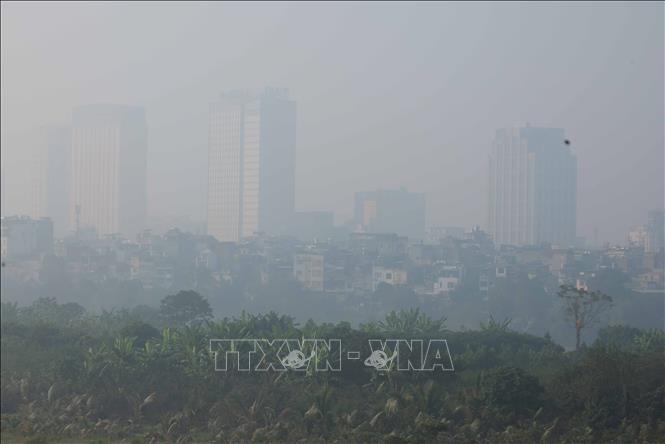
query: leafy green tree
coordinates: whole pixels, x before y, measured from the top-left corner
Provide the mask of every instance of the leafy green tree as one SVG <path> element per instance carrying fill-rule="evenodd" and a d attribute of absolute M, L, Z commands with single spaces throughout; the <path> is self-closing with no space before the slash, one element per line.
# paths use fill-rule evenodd
<path fill-rule="evenodd" d="M 597 345 L 612 346 L 616 347 L 622 350 L 633 350 L 636 346 L 636 339 L 642 332 L 637 328 L 625 325 L 614 325 L 605 327 L 599 330 L 597 339 L 595 342 Z"/>
<path fill-rule="evenodd" d="M 388 334 L 396 334 L 401 336 L 420 335 L 435 335 L 444 331 L 446 318 L 441 318 L 437 320 L 433 320 L 424 313 L 421 313 L 419 308 L 405 310 L 391 311 L 383 320 L 376 323 L 369 323 L 362 326 L 365 331 L 376 332 L 380 332 Z"/>
<path fill-rule="evenodd" d="M 170 325 L 183 325 L 202 322 L 208 319 L 212 318 L 212 310 L 207 300 L 196 292 L 191 291 L 181 291 L 174 295 L 167 296 L 161 301 L 160 308 L 160 313 L 163 320 Z"/>
<path fill-rule="evenodd" d="M 5 324 L 10 322 L 14 322 L 18 321 L 18 316 L 19 312 L 17 302 L 2 302 L 0 312 L 0 323 Z"/>
<path fill-rule="evenodd" d="M 576 349 L 580 349 L 581 335 L 583 330 L 597 322 L 602 314 L 611 308 L 613 302 L 611 297 L 599 291 L 588 291 L 584 289 L 580 289 L 570 285 L 562 285 L 557 293 L 559 297 L 563 302 L 566 319 L 574 324 L 576 335 Z"/>
<path fill-rule="evenodd" d="M 43 322 L 60 325 L 67 325 L 74 321 L 81 319 L 85 314 L 85 310 L 81 305 L 72 302 L 63 304 L 58 304 L 55 298 L 47 297 L 43 297 L 34 301 L 30 306 L 19 309 L 19 315 L 30 322 Z"/>

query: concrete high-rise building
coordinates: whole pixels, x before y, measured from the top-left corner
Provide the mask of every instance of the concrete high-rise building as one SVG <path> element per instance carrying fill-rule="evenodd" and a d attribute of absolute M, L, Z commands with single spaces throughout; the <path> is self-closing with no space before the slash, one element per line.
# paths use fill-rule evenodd
<path fill-rule="evenodd" d="M 6 213 L 5 205 L 6 199 L 6 176 L 5 165 L 6 163 L 3 157 L 0 161 L 0 217 L 4 217 Z"/>
<path fill-rule="evenodd" d="M 496 130 L 493 151 L 490 157 L 488 227 L 496 245 L 531 245 L 545 243 L 562 246 L 572 246 L 576 239 L 576 190 L 577 172 L 576 159 L 565 138 L 563 129 L 527 127 Z"/>
<path fill-rule="evenodd" d="M 26 216 L 13 216 L 0 218 L 0 236 L 1 254 L 2 260 L 9 259 L 23 259 L 31 257 L 44 253 L 50 253 L 53 248 L 53 226 L 51 220 L 47 218 L 33 219 Z"/>
<path fill-rule="evenodd" d="M 208 194 L 207 211 L 207 232 L 221 241 L 237 241 L 258 232 L 284 234 L 293 218 L 295 203 L 295 167 L 296 103 L 288 98 L 288 91 L 284 89 L 267 89 L 260 93 L 236 92 L 223 93 L 219 100 L 210 105 L 209 118 Z"/>
<path fill-rule="evenodd" d="M 293 273 L 296 280 L 302 284 L 304 288 L 315 291 L 322 292 L 324 289 L 324 256 L 317 254 L 296 254 L 294 257 Z"/>
<path fill-rule="evenodd" d="M 665 212 L 662 210 L 651 210 L 648 214 L 648 220 L 646 230 L 645 251 L 649 253 L 657 253 L 664 249 L 665 249 Z"/>
<path fill-rule="evenodd" d="M 51 126 L 40 128 L 31 153 L 32 163 L 30 170 L 31 198 L 31 209 L 29 213 L 32 218 L 50 218 L 53 224 L 54 233 L 58 236 L 62 236 L 66 234 L 69 228 L 69 218 L 68 214 L 69 194 L 70 151 L 71 137 L 70 128 L 63 126 Z"/>
<path fill-rule="evenodd" d="M 70 227 L 74 230 L 85 227 L 94 227 L 100 236 L 118 233 L 131 238 L 143 230 L 145 225 L 146 209 L 147 132 L 145 112 L 142 107 L 103 104 L 79 107 L 74 110 L 72 128 L 71 163 L 69 213 Z"/>
<path fill-rule="evenodd" d="M 356 229 L 362 232 L 373 233 L 395 233 L 401 236 L 405 236 L 411 239 L 421 240 L 425 238 L 426 208 L 426 199 L 424 193 L 412 193 L 403 188 L 398 190 L 379 190 L 368 192 L 356 192 L 355 197 L 355 221 Z"/>
<path fill-rule="evenodd" d="M 648 234 L 647 227 L 642 225 L 635 228 L 629 232 L 627 237 L 629 246 L 636 247 L 644 249 L 646 248 Z"/>

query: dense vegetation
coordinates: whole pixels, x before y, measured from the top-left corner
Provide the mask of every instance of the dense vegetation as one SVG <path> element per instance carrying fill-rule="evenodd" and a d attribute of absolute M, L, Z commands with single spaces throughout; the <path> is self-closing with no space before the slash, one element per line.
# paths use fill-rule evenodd
<path fill-rule="evenodd" d="M 550 339 L 514 332 L 509 320 L 484 323 L 476 330 L 448 331 L 444 320 L 433 320 L 416 310 L 393 311 L 385 320 L 352 327 L 349 323 L 297 325 L 292 318 L 271 313 L 212 320 L 208 303 L 194 292 L 165 298 L 159 311 L 145 308 L 89 314 L 77 304 L 58 304 L 54 299 L 39 299 L 28 307 L 2 304 L 2 441 L 37 442 L 226 442 L 526 443 L 644 443 L 665 442 L 665 335 L 662 330 L 643 330 L 622 326 L 605 327 L 594 343 L 569 353 Z M 341 338 L 344 349 L 368 351 L 369 338 L 447 338 L 456 372 L 379 372 L 358 361 L 343 361 L 342 372 L 215 372 L 209 338 Z"/>
<path fill-rule="evenodd" d="M 447 297 L 416 294 L 414 286 L 424 284 L 423 275 L 415 269 L 408 269 L 409 285 L 400 286 L 380 285 L 372 292 L 316 292 L 305 289 L 289 276 L 272 277 L 264 283 L 258 268 L 239 260 L 231 282 L 217 281 L 206 270 L 179 264 L 173 286 L 168 289 L 143 287 L 139 281 L 123 281 L 116 279 L 91 280 L 88 276 L 69 273 L 63 258 L 46 256 L 41 266 L 38 280 L 22 281 L 3 271 L 0 288 L 4 300 L 26 305 L 45 295 L 56 298 L 60 302 L 74 302 L 93 313 L 118 307 L 135 307 L 155 325 L 157 316 L 149 307 L 158 307 L 165 294 L 176 293 L 182 289 L 193 289 L 209 300 L 214 316 L 238 316 L 244 311 L 251 313 L 267 313 L 271 311 L 286 314 L 300 320 L 314 319 L 317 323 L 347 321 L 354 325 L 364 322 L 381 320 L 393 310 L 416 308 L 433 316 L 446 316 L 448 329 L 476 328 L 491 315 L 498 319 L 510 318 L 513 330 L 540 336 L 549 333 L 554 341 L 568 349 L 576 347 L 576 333 L 562 314 L 563 307 L 557 294 L 558 278 L 546 275 L 532 276 L 525 272 L 497 280 L 485 295 L 478 291 L 478 277 L 468 275 L 460 287 Z M 602 323 L 622 324 L 642 329 L 663 328 L 665 301 L 662 293 L 637 293 L 625 288 L 630 278 L 619 270 L 605 269 L 588 278 L 588 286 L 612 297 L 614 304 L 603 316 Z M 585 328 L 581 340 L 589 345 L 597 336 L 599 324 Z"/>

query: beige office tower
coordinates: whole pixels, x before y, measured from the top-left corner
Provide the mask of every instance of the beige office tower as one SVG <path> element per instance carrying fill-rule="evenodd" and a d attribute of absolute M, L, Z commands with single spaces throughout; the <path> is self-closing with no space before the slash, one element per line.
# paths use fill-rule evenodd
<path fill-rule="evenodd" d="M 551 128 L 526 127 L 497 130 L 492 153 L 490 157 L 488 227 L 496 245 L 534 245 L 547 243 L 558 246 L 572 246 L 576 238 L 576 187 L 577 175 L 576 158 L 566 142 L 563 129 Z"/>
<path fill-rule="evenodd" d="M 115 105 L 90 105 L 74 109 L 72 127 L 71 166 L 70 201 L 69 206 L 70 227 L 77 233 L 79 228 L 94 227 L 98 235 L 120 234 L 131 239 L 145 228 L 146 200 L 147 127 L 144 108 L 139 107 Z"/>
<path fill-rule="evenodd" d="M 207 213 L 207 232 L 221 241 L 236 241 L 259 232 L 266 232 L 270 234 L 285 234 L 293 220 L 295 201 L 295 153 L 296 103 L 288 98 L 288 91 L 284 89 L 267 89 L 259 93 L 236 91 L 221 94 L 220 100 L 210 105 L 209 122 L 208 190 Z"/>

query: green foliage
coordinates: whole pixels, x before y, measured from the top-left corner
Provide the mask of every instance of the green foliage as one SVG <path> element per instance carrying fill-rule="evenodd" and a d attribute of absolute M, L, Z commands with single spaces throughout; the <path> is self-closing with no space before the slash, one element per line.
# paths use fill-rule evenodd
<path fill-rule="evenodd" d="M 501 414 L 514 414 L 518 415 L 531 414 L 542 406 L 542 395 L 544 390 L 537 378 L 529 374 L 522 369 L 514 367 L 501 367 L 496 369 L 491 370 L 485 374 L 481 384 L 481 392 L 483 401 L 491 408 L 498 410 Z"/>
<path fill-rule="evenodd" d="M 369 332 L 374 332 L 386 334 L 397 333 L 406 336 L 419 336 L 424 335 L 433 336 L 445 332 L 445 317 L 438 320 L 433 320 L 423 313 L 417 308 L 408 310 L 392 311 L 386 316 L 385 320 L 374 323 L 365 324 L 361 328 Z"/>
<path fill-rule="evenodd" d="M 1 324 L 6 324 L 12 322 L 17 322 L 19 318 L 19 312 L 17 303 L 3 302 L 0 305 L 0 320 Z"/>
<path fill-rule="evenodd" d="M 18 310 L 18 318 L 28 323 L 45 323 L 63 325 L 67 325 L 79 320 L 85 315 L 85 309 L 78 304 L 72 303 L 58 304 L 54 298 L 44 297 L 36 300 L 29 307 L 23 308 Z"/>
<path fill-rule="evenodd" d="M 457 332 L 444 330 L 444 320 L 434 321 L 418 310 L 393 311 L 384 320 L 355 329 L 349 323 L 321 324 L 310 320 L 300 327 L 291 317 L 274 313 L 248 314 L 205 322 L 207 310 L 178 309 L 161 331 L 155 329 L 154 311 L 142 309 L 145 317 L 126 309 L 94 315 L 79 314 L 47 299 L 25 309 L 12 306 L 2 325 L 1 371 L 2 431 L 19 437 L 22 442 L 41 439 L 47 442 L 272 442 L 381 442 L 504 443 L 661 442 L 665 432 L 663 330 L 640 331 L 620 326 L 604 329 L 596 343 L 577 352 L 568 352 L 550 340 L 513 331 L 509 320 L 497 321 L 492 317 L 480 329 Z M 354 360 L 342 362 L 343 371 L 332 373 L 305 372 L 227 373 L 214 372 L 214 357 L 209 348 L 209 338 L 340 338 L 343 344 L 342 357 L 351 349 L 369 355 L 368 338 L 413 338 L 447 338 L 455 366 L 455 372 L 377 372 Z"/>
<path fill-rule="evenodd" d="M 487 323 L 481 322 L 480 326 L 482 331 L 505 332 L 509 330 L 509 327 L 512 321 L 512 319 L 507 318 L 502 321 L 497 321 L 491 314 Z"/>
<path fill-rule="evenodd" d="M 642 352 L 654 352 L 656 353 L 665 351 L 665 331 L 654 329 L 640 332 L 634 339 L 634 342 L 637 349 Z"/>
<path fill-rule="evenodd" d="M 581 341 L 581 334 L 583 330 L 598 322 L 600 315 L 611 308 L 613 301 L 611 297 L 599 291 L 589 291 L 568 285 L 562 285 L 557 293 L 563 304 L 565 317 L 569 321 L 573 323 L 576 334 L 576 349 L 579 349 Z"/>
<path fill-rule="evenodd" d="M 159 338 L 161 334 L 159 330 L 147 323 L 139 321 L 134 321 L 129 324 L 120 330 L 120 335 L 126 337 L 134 338 L 136 342 L 140 347 L 150 340 Z"/>
<path fill-rule="evenodd" d="M 176 294 L 165 297 L 161 302 L 160 311 L 162 319 L 169 325 L 185 325 L 204 321 L 208 319 L 212 318 L 212 310 L 207 300 L 197 293 L 193 291 L 181 291 Z"/>
<path fill-rule="evenodd" d="M 597 345 L 613 346 L 623 350 L 631 350 L 635 348 L 637 338 L 642 332 L 638 329 L 633 327 L 622 325 L 613 325 L 600 329 L 598 333 L 598 337 L 596 341 Z"/>

